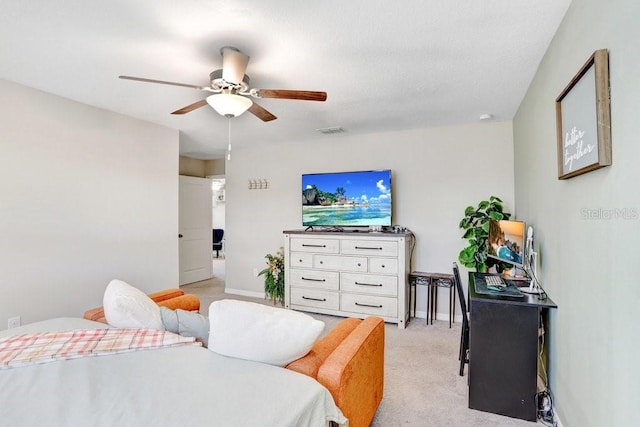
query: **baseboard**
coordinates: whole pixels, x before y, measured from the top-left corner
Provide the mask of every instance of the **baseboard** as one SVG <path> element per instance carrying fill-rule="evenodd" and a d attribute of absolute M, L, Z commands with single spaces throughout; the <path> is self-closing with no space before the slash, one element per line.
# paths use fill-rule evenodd
<path fill-rule="evenodd" d="M 225 287 L 225 293 L 230 294 L 243 296 L 247 297 L 258 298 L 265 298 L 265 294 L 261 292 L 250 291 Z M 442 321 L 449 321 L 449 313 L 436 313 L 435 320 Z M 416 311 L 414 318 L 426 319 L 427 312 L 423 311 Z M 454 323 L 462 323 L 462 315 L 454 315 Z"/>
<path fill-rule="evenodd" d="M 426 312 L 421 311 L 417 311 L 414 313 L 414 317 L 417 318 L 426 319 Z"/>
<path fill-rule="evenodd" d="M 248 291 L 246 290 L 236 289 L 225 287 L 225 293 L 230 294 L 243 296 L 247 297 L 260 298 L 264 299 L 265 297 L 265 293 L 263 292 Z"/>
<path fill-rule="evenodd" d="M 449 314 L 447 313 L 436 313 L 435 320 L 449 321 Z M 427 312 L 421 311 L 416 311 L 414 317 L 417 318 L 426 319 L 427 316 Z M 460 315 L 455 315 L 454 318 L 454 323 L 461 323 L 462 321 L 462 316 Z"/>

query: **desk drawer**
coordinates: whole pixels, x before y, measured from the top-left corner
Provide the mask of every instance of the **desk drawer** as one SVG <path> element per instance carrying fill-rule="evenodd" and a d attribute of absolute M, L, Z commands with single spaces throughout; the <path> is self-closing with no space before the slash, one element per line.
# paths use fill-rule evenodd
<path fill-rule="evenodd" d="M 340 280 L 340 289 L 344 291 L 380 295 L 397 296 L 398 281 L 396 276 L 388 276 L 368 274 L 348 273 L 341 273 Z"/>
<path fill-rule="evenodd" d="M 305 269 L 291 269 L 290 274 L 291 286 L 302 287 L 325 289 L 338 290 L 339 288 L 339 273 L 332 271 L 304 270 Z"/>
<path fill-rule="evenodd" d="M 340 241 L 336 239 L 321 239 L 299 238 L 291 238 L 290 243 L 290 252 L 302 252 L 325 253 L 339 253 Z"/>
<path fill-rule="evenodd" d="M 382 296 L 377 296 L 346 293 L 341 293 L 341 308 L 343 311 L 355 313 L 381 316 L 386 317 L 397 317 L 397 298 Z"/>
<path fill-rule="evenodd" d="M 340 296 L 338 292 L 327 291 L 315 289 L 293 288 L 291 288 L 291 305 L 297 305 L 301 306 L 319 308 L 335 310 L 339 310 L 339 304 Z"/>

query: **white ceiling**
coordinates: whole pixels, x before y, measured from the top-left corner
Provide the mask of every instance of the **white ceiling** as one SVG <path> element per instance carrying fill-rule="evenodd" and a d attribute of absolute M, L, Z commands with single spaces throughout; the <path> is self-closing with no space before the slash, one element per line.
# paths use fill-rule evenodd
<path fill-rule="evenodd" d="M 116 77 L 121 74 L 207 86 L 209 72 L 221 68 L 220 48 L 231 44 L 252 57 L 247 70 L 252 87 L 327 91 L 326 103 L 263 98 L 259 103 L 279 118 L 266 124 L 248 113 L 231 120 L 233 146 L 291 140 L 333 137 L 319 134 L 315 129 L 339 126 L 351 135 L 478 122 L 480 114 L 492 114 L 495 121 L 512 119 L 547 48 L 571 0 L 408 0 L 395 2 L 376 0 L 335 0 L 306 2 L 298 0 L 249 1 L 245 0 L 2 0 L 0 8 L 0 78 L 2 78 L 98 107 L 181 130 L 180 154 L 201 159 L 222 158 L 227 145 L 228 121 L 208 106 L 179 117 L 168 113 L 206 97 L 206 93 L 185 88 L 121 80 Z"/>

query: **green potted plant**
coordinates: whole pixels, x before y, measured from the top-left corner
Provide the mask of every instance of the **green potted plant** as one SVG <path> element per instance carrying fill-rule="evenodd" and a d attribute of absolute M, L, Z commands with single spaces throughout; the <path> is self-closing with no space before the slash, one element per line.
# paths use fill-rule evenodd
<path fill-rule="evenodd" d="M 279 251 L 275 254 L 268 254 L 264 257 L 267 259 L 267 267 L 260 272 L 259 275 L 265 275 L 265 296 L 271 299 L 275 306 L 277 302 L 284 306 L 284 249 L 281 247 Z"/>
<path fill-rule="evenodd" d="M 486 272 L 489 266 L 487 264 L 487 257 L 489 249 L 488 241 L 490 222 L 491 219 L 496 220 L 509 219 L 511 214 L 504 211 L 504 206 L 502 200 L 495 196 L 491 196 L 488 201 L 481 201 L 476 208 L 469 206 L 465 209 L 465 215 L 459 223 L 459 228 L 466 230 L 462 238 L 468 240 L 468 246 L 461 251 L 458 257 L 459 262 L 467 268 L 474 268 L 479 272 Z"/>

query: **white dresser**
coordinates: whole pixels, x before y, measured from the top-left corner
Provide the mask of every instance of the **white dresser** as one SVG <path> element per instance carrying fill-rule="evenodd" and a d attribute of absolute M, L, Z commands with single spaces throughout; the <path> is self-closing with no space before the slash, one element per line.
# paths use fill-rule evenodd
<path fill-rule="evenodd" d="M 297 310 L 350 317 L 366 317 L 370 315 L 380 316 L 387 322 L 397 323 L 400 328 L 404 328 L 409 317 L 409 304 L 408 275 L 410 271 L 410 233 L 324 232 L 284 231 L 285 239 L 285 307 Z"/>

